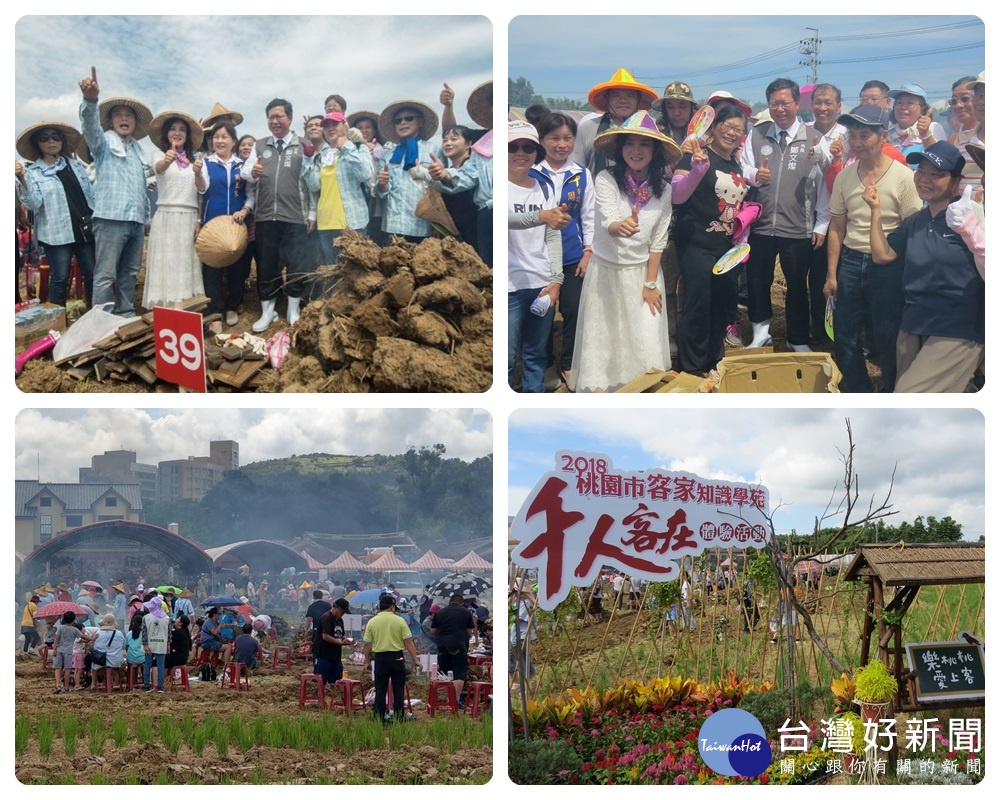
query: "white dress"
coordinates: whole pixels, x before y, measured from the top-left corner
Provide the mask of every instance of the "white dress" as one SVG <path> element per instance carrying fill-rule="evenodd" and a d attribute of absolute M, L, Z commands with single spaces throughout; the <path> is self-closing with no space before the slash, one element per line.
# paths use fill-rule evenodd
<path fill-rule="evenodd" d="M 147 252 L 146 269 L 142 306 L 147 309 L 204 294 L 202 267 L 194 247 L 194 235 L 197 223 L 198 197 L 192 165 L 181 170 L 174 161 L 157 179 L 157 207 L 151 223 Z"/>
<path fill-rule="evenodd" d="M 572 374 L 574 391 L 613 391 L 652 368 L 669 370 L 671 366 L 666 310 L 654 316 L 642 299 L 649 254 L 664 251 L 672 211 L 669 183 L 660 198 L 654 197 L 638 212 L 639 232 L 631 238 L 612 237 L 608 232 L 608 226 L 631 215 L 631 207 L 625 195 L 618 188 L 610 172 L 604 170 L 595 179 L 596 214 L 593 252 L 584 280 L 579 307 Z M 656 278 L 661 297 L 665 297 L 663 275 L 658 271 Z"/>

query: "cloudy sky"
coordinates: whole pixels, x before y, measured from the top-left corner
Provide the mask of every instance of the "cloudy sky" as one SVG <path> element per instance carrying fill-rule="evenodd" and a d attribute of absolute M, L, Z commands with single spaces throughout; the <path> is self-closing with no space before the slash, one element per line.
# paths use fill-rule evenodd
<path fill-rule="evenodd" d="M 798 63 L 810 59 L 799 52 L 799 41 L 816 35 L 809 28 L 818 28 L 821 41 L 819 79 L 840 86 L 847 104 L 856 101 L 861 84 L 874 77 L 896 88 L 904 82 L 917 82 L 928 91 L 931 102 L 941 108 L 951 93 L 951 83 L 962 76 L 976 75 L 984 69 L 984 24 L 975 16 L 739 16 L 721 12 L 712 16 L 517 17 L 509 25 L 509 77 L 526 77 L 540 95 L 585 100 L 590 87 L 609 79 L 616 69 L 624 66 L 659 93 L 673 79 L 689 82 L 697 99 L 704 99 L 715 89 L 726 89 L 752 103 L 764 100 L 764 89 L 773 77 L 791 77 L 803 85 L 811 83 L 811 71 Z"/>
<path fill-rule="evenodd" d="M 91 465 L 91 456 L 110 450 L 134 450 L 140 463 L 155 464 L 160 461 L 208 455 L 210 440 L 231 439 L 240 442 L 240 464 L 317 452 L 350 455 L 401 454 L 409 448 L 444 443 L 447 456 L 469 461 L 493 452 L 493 425 L 488 412 L 471 409 L 300 409 L 281 410 L 259 409 L 197 410 L 104 409 L 25 409 L 17 415 L 15 425 L 15 478 L 56 482 L 78 482 L 79 467 Z"/>
<path fill-rule="evenodd" d="M 509 428 L 508 513 L 513 516 L 542 473 L 555 468 L 553 453 L 562 448 L 607 454 L 618 470 L 664 469 L 689 471 L 705 478 L 763 484 L 769 490 L 772 508 L 785 504 L 774 516 L 777 532 L 810 533 L 814 517 L 822 515 L 830 498 L 842 499 L 843 464 L 840 457 L 847 447 L 845 419 L 850 418 L 856 448 L 855 461 L 862 499 L 885 497 L 895 467 L 892 502 L 899 514 L 885 522 L 913 521 L 917 516 L 952 517 L 963 526 L 964 537 L 975 540 L 985 532 L 985 432 L 983 415 L 976 410 L 906 409 L 866 410 L 790 409 L 769 409 L 648 411 L 644 410 L 520 410 L 511 415 Z"/>
<path fill-rule="evenodd" d="M 334 92 L 347 98 L 349 111 L 364 109 L 380 110 L 390 103 L 407 97 L 422 100 L 440 113 L 439 94 L 445 80 L 456 90 L 456 113 L 459 123 L 470 123 L 464 107 L 471 89 L 492 77 L 492 26 L 486 17 L 176 16 L 22 16 L 15 30 L 15 131 L 41 120 L 63 121 L 79 127 L 78 112 L 81 96 L 77 83 L 96 65 L 102 96 L 135 96 L 154 112 L 180 110 L 198 119 L 208 114 L 216 101 L 245 115 L 239 133 L 266 135 L 265 106 L 273 97 L 283 97 L 293 104 L 296 133 L 301 133 L 302 114 L 322 113 L 324 99 Z"/>

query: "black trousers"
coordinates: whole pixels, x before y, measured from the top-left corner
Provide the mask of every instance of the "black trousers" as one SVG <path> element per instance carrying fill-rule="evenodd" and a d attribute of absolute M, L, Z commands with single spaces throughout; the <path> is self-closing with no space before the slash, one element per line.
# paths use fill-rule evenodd
<path fill-rule="evenodd" d="M 683 291 L 683 308 L 678 324 L 678 353 L 680 368 L 688 373 L 702 373 L 713 369 L 724 354 L 724 343 L 727 325 L 731 322 L 736 303 L 736 269 L 721 275 L 713 275 L 712 268 L 721 254 L 683 241 L 677 241 L 677 247 Z"/>
<path fill-rule="evenodd" d="M 808 277 L 812 260 L 812 248 L 811 239 L 799 239 L 751 234 L 749 238 L 750 252 L 747 269 L 749 320 L 755 324 L 770 320 L 773 314 L 770 294 L 774 276 L 775 259 L 780 257 L 780 263 L 787 284 L 786 307 L 787 343 L 797 345 L 806 345 L 809 340 L 809 306 Z"/>
<path fill-rule="evenodd" d="M 284 252 L 287 262 L 285 293 L 290 297 L 309 297 L 312 276 L 315 271 L 316 264 L 307 240 L 305 225 L 278 221 L 262 221 L 258 219 L 256 223 L 256 234 L 258 293 L 261 300 L 274 300 L 282 287 L 280 253 Z"/>
<path fill-rule="evenodd" d="M 210 299 L 209 305 L 205 313 L 209 314 L 227 311 L 238 311 L 243 302 L 246 280 L 249 275 L 253 256 L 253 245 L 251 245 L 237 261 L 228 267 L 214 268 L 203 264 L 202 269 L 205 293 Z"/>
<path fill-rule="evenodd" d="M 374 685 L 375 695 L 373 703 L 376 718 L 382 721 L 386 712 L 386 698 L 388 687 L 391 680 L 393 695 L 393 711 L 397 717 L 402 717 L 405 703 L 405 683 L 406 675 L 404 655 L 402 651 L 389 651 L 373 654 L 374 662 Z"/>

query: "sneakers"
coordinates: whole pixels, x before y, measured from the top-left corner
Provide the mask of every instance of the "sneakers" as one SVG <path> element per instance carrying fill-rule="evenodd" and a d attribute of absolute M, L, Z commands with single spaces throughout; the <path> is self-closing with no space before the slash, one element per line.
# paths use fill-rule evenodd
<path fill-rule="evenodd" d="M 156 691 L 156 693 L 160 693 L 161 694 L 165 693 L 165 692 L 164 688 L 158 688 Z"/>
<path fill-rule="evenodd" d="M 57 686 L 57 687 L 53 689 L 52 694 L 59 694 L 63 692 L 63 690 L 61 687 Z"/>
<path fill-rule="evenodd" d="M 145 687 L 144 689 L 144 693 L 148 694 L 153 693 L 153 689 L 150 687 Z"/>
<path fill-rule="evenodd" d="M 235 311 L 227 311 L 225 315 L 225 324 L 230 327 L 236 326 L 239 322 L 239 314 Z"/>
<path fill-rule="evenodd" d="M 739 324 L 734 322 L 728 325 L 726 331 L 725 344 L 732 347 L 743 347 L 744 345 Z"/>

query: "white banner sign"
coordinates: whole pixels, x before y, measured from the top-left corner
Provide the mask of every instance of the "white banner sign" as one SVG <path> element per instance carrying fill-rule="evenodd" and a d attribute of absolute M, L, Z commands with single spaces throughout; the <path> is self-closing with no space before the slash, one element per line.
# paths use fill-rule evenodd
<path fill-rule="evenodd" d="M 538 570 L 538 603 L 543 608 L 550 611 L 566 598 L 573 586 L 588 586 L 596 579 L 602 566 L 610 566 L 634 577 L 666 582 L 677 577 L 679 558 L 699 555 L 707 548 L 762 548 L 769 537 L 767 488 L 707 479 L 686 472 L 655 470 L 625 472 L 614 470 L 609 456 L 602 454 L 564 450 L 556 452 L 556 469 L 542 475 L 513 520 L 510 535 L 519 542 L 510 556 L 514 564 Z"/>

